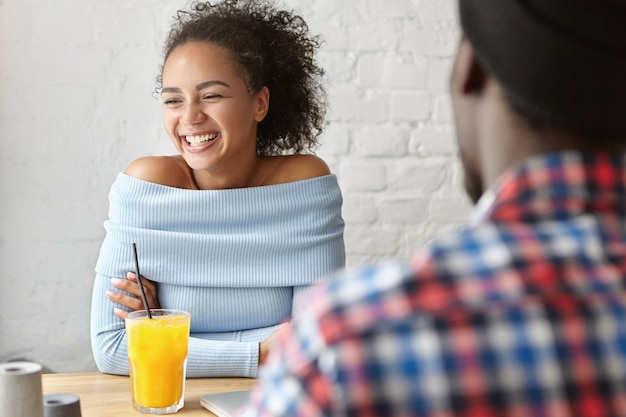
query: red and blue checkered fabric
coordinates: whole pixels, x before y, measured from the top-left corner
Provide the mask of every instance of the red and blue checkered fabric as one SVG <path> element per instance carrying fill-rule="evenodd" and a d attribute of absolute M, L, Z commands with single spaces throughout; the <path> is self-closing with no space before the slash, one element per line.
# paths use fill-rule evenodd
<path fill-rule="evenodd" d="M 328 282 L 302 317 L 278 337 L 267 366 L 262 367 L 246 416 L 373 416 L 490 417 L 500 416 L 593 417 L 626 416 L 626 164 L 623 157 L 565 152 L 534 158 L 505 173 L 477 205 L 473 224 L 432 244 L 408 262 L 366 267 L 344 273 Z"/>

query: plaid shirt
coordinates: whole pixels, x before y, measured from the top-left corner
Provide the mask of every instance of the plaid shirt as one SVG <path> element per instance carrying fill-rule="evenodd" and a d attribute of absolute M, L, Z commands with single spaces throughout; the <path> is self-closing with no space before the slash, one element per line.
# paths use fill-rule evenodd
<path fill-rule="evenodd" d="M 626 272 L 626 164 L 623 158 L 599 154 L 588 155 L 566 152 L 531 159 L 503 175 L 477 205 L 473 224 L 418 253 L 410 262 L 360 268 L 328 282 L 315 305 L 278 337 L 267 366 L 262 367 L 246 416 L 456 416 L 479 417 L 502 416 L 626 416 L 626 294 L 624 287 Z"/>

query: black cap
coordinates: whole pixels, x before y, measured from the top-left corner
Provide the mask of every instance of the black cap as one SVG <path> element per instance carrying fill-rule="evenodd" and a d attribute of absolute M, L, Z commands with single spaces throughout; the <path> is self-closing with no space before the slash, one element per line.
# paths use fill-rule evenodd
<path fill-rule="evenodd" d="M 551 125 L 587 134 L 602 135 L 626 135 L 626 0 L 459 0 L 461 23 L 464 34 L 472 45 L 479 60 L 502 85 L 509 97 L 537 118 Z"/>

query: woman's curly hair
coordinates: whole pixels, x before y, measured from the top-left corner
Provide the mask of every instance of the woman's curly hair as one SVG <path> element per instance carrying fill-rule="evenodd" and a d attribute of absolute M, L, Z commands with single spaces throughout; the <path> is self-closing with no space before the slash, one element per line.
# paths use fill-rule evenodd
<path fill-rule="evenodd" d="M 315 53 L 321 43 L 321 37 L 310 35 L 308 26 L 303 18 L 290 11 L 276 9 L 268 0 L 225 0 L 219 3 L 193 2 L 188 11 L 179 10 L 164 46 L 164 63 L 172 51 L 183 44 L 196 41 L 213 43 L 227 49 L 232 55 L 236 69 L 245 81 L 250 94 L 256 94 L 266 85 L 270 92 L 270 104 L 268 113 L 257 129 L 257 155 L 278 155 L 288 152 L 299 153 L 303 151 L 312 151 L 317 145 L 317 137 L 321 134 L 325 120 L 327 102 L 322 80 L 325 71 L 315 62 Z M 162 66 L 161 73 L 157 79 L 158 88 L 162 87 Z"/>

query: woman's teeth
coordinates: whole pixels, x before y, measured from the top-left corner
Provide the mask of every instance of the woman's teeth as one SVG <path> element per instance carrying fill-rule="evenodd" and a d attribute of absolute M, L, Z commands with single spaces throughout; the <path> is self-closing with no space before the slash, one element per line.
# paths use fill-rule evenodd
<path fill-rule="evenodd" d="M 214 133 L 210 134 L 191 136 L 186 136 L 185 139 L 191 146 L 197 146 L 214 139 L 218 136 L 218 133 Z"/>

